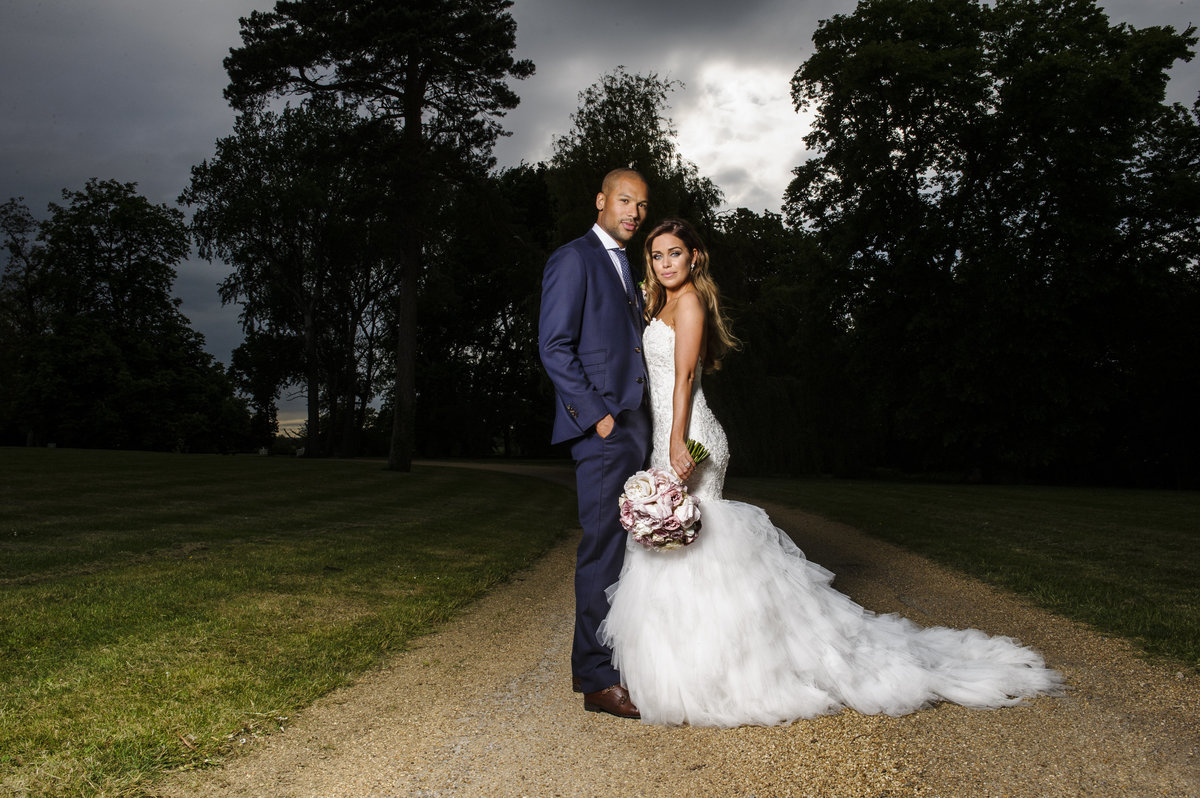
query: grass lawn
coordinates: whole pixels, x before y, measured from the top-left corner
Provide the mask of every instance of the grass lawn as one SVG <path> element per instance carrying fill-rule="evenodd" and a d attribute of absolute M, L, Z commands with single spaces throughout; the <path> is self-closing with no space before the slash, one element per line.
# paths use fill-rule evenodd
<path fill-rule="evenodd" d="M 835 520 L 1027 597 L 1046 609 L 1087 623 L 1103 632 L 1128 638 L 1143 649 L 1200 669 L 1200 494 L 1191 492 L 1014 486 L 979 486 L 835 480 L 733 479 L 728 491 L 762 501 L 776 501 Z M 803 530 L 792 530 L 803 547 Z"/>
<path fill-rule="evenodd" d="M 0 794 L 136 794 L 164 770 L 199 766 L 237 748 L 241 739 L 285 726 L 293 712 L 396 652 L 541 554 L 575 523 L 573 493 L 549 482 L 499 473 L 428 467 L 406 474 L 386 472 L 379 463 L 44 449 L 0 449 Z"/>
<path fill-rule="evenodd" d="M 575 522 L 573 493 L 549 482 L 488 471 L 426 466 L 406 475 L 385 472 L 380 463 L 41 449 L 0 449 L 0 794 L 138 795 L 164 771 L 202 766 L 238 748 L 243 739 L 285 726 L 296 710 L 382 661 L 542 554 Z M 769 479 L 735 479 L 729 492 L 755 501 L 783 503 L 846 523 L 1031 598 L 1044 607 L 1134 640 L 1147 651 L 1200 667 L 1200 493 Z"/>

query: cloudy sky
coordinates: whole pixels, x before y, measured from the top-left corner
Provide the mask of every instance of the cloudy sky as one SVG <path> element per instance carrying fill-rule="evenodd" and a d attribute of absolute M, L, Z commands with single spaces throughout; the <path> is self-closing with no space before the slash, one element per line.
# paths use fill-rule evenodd
<path fill-rule="evenodd" d="M 238 17 L 274 6 L 272 0 L 0 0 L 0 201 L 21 196 L 39 219 L 64 188 L 79 189 L 89 177 L 135 182 L 153 202 L 172 204 L 189 179 L 189 167 L 212 155 L 214 140 L 230 134 L 233 116 L 220 95 L 227 81 L 220 62 L 238 40 Z M 674 94 L 669 114 L 677 126 L 680 152 L 725 191 L 728 206 L 777 211 L 792 168 L 804 160 L 805 120 L 793 112 L 788 95 L 790 76 L 812 52 L 811 37 L 820 19 L 853 11 L 855 0 L 650 0 L 517 0 L 511 11 L 518 24 L 517 57 L 533 59 L 538 73 L 515 86 L 523 102 L 504 121 L 511 133 L 495 150 L 502 166 L 547 159 L 553 137 L 567 131 L 581 91 L 617 66 L 684 82 L 685 87 Z M 235 308 L 221 308 L 215 288 L 227 269 L 192 258 L 182 266 L 175 290 L 194 326 L 206 336 L 209 351 L 224 363 L 240 340 Z M 1139 26 L 1200 24 L 1200 0 L 1100 0 L 1112 20 Z M 1169 98 L 1190 105 L 1200 90 L 1200 61 L 1175 66 Z"/>

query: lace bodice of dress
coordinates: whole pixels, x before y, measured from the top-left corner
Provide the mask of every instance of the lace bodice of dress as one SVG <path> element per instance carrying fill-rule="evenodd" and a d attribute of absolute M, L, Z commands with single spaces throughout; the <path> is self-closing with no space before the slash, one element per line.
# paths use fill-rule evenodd
<path fill-rule="evenodd" d="M 648 370 L 652 417 L 652 442 L 651 465 L 669 469 L 669 439 L 672 421 L 675 374 L 674 350 L 675 336 L 673 328 L 655 318 L 646 328 L 643 337 L 643 347 Z M 701 442 L 711 455 L 700 463 L 687 484 L 690 493 L 698 498 L 720 499 L 729 457 L 728 443 L 723 429 L 708 406 L 701 385 L 701 369 L 697 367 L 693 387 L 692 404 L 687 437 Z"/>

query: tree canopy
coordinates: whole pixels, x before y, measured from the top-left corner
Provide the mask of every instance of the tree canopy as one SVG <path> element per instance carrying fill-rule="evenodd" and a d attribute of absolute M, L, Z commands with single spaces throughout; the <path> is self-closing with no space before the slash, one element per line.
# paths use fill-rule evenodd
<path fill-rule="evenodd" d="M 233 135 L 217 142 L 215 157 L 193 168 L 192 183 L 179 199 L 197 208 L 192 224 L 202 257 L 223 259 L 233 270 L 220 286 L 222 302 L 240 302 L 242 324 L 247 337 L 235 362 L 256 370 L 245 375 L 261 415 L 271 414 L 276 393 L 287 383 L 300 382 L 308 395 L 307 455 L 318 456 L 330 449 L 344 455 L 355 454 L 354 440 L 367 405 L 378 394 L 377 371 L 381 345 L 379 326 L 397 286 L 392 220 L 386 212 L 396 203 L 388 180 L 381 180 L 380 168 L 390 155 L 388 129 L 323 95 L 277 113 L 263 111 L 240 114 Z M 323 429 L 322 411 L 332 429 Z"/>
<path fill-rule="evenodd" d="M 1184 467 L 1185 449 L 1168 440 L 1184 432 L 1195 446 L 1195 426 L 1172 396 L 1198 396 L 1195 372 L 1179 355 L 1195 356 L 1197 306 L 1198 112 L 1163 103 L 1168 68 L 1192 57 L 1196 31 L 1112 25 L 1092 0 L 1004 0 L 990 5 L 970 0 L 862 0 L 854 13 L 824 21 L 814 36 L 815 52 L 796 72 L 792 85 L 796 107 L 817 110 L 809 143 L 820 155 L 796 169 L 785 207 L 790 224 L 814 234 L 827 258 L 826 284 L 834 287 L 857 391 L 873 398 L 864 410 L 881 446 L 874 458 L 906 467 L 956 467 L 1048 478 L 1130 478 L 1129 469 L 1164 474 Z"/>
<path fill-rule="evenodd" d="M 189 252 L 187 228 L 178 209 L 154 205 L 137 193 L 135 184 L 91 179 L 81 191 L 63 190 L 63 204 L 50 203 L 48 218 L 38 223 L 20 200 L 11 200 L 0 209 L 6 259 L 0 286 L 0 326 L 6 334 L 0 362 L 0 406 L 4 438 L 35 444 L 201 451 L 230 450 L 245 446 L 247 416 L 220 364 L 203 350 L 204 337 L 192 330 L 171 293 L 178 263 Z"/>
<path fill-rule="evenodd" d="M 393 156 L 387 162 L 394 195 L 411 198 L 393 206 L 391 223 L 399 230 L 394 255 L 399 277 L 393 303 L 394 349 L 393 422 L 389 467 L 408 470 L 413 450 L 416 395 L 417 296 L 425 265 L 425 247 L 437 235 L 434 226 L 446 182 L 492 165 L 491 148 L 502 130 L 498 120 L 519 101 L 507 82 L 533 74 L 532 62 L 512 59 L 516 27 L 508 11 L 512 0 L 423 0 L 401 3 L 384 0 L 278 0 L 271 12 L 255 12 L 241 21 L 242 47 L 234 49 L 224 63 L 231 80 L 225 95 L 237 110 L 257 110 L 269 97 L 336 95 L 365 114 L 394 128 Z"/>
<path fill-rule="evenodd" d="M 572 128 L 554 140 L 552 157 L 547 175 L 558 213 L 558 241 L 562 243 L 584 233 L 596 220 L 593 202 L 603 176 L 616 167 L 631 167 L 644 174 L 650 190 L 651 217 L 674 215 L 687 217 L 705 229 L 712 227 L 715 210 L 723 196 L 713 181 L 699 175 L 696 165 L 682 157 L 675 142 L 676 130 L 667 114 L 670 95 L 683 86 L 680 82 L 663 79 L 654 74 L 644 75 L 629 73 L 619 66 L 579 94 L 579 107 L 572 115 Z"/>

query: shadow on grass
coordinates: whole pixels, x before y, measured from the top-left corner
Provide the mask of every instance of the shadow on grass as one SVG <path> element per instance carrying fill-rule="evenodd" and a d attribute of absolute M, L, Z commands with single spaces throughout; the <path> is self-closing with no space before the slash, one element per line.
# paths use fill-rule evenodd
<path fill-rule="evenodd" d="M 528 477 L 460 469 L 419 467 L 409 474 L 392 473 L 373 463 L 70 450 L 7 449 L 0 452 L 0 792 L 43 794 L 136 794 L 164 770 L 202 766 L 238 747 L 241 738 L 278 729 L 295 712 L 428 632 L 542 554 L 573 524 L 574 495 L 564 487 Z"/>

